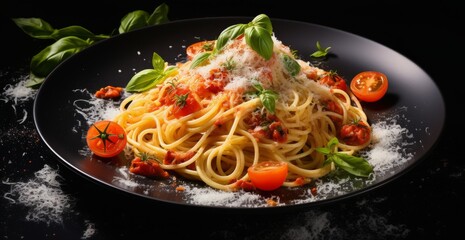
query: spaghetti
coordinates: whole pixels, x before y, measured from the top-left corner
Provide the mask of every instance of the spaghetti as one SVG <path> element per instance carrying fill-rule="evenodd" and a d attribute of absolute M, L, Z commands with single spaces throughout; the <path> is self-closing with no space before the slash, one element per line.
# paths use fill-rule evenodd
<path fill-rule="evenodd" d="M 147 154 L 160 159 L 160 168 L 172 171 L 188 179 L 199 180 L 214 188 L 229 191 L 238 190 L 238 182 L 248 182 L 247 168 L 260 162 L 270 160 L 288 163 L 288 174 L 283 186 L 293 187 L 303 185 L 323 176 L 335 169 L 334 163 L 325 164 L 325 155 L 315 150 L 326 146 L 332 138 L 337 137 L 342 140 L 337 145 L 337 152 L 352 155 L 369 145 L 370 135 L 366 142 L 348 144 L 340 136 L 342 127 L 357 122 L 369 129 L 367 118 L 359 102 L 350 91 L 333 87 L 320 81 L 329 72 L 311 65 L 293 55 L 291 49 L 272 35 L 273 51 L 271 57 L 267 60 L 253 49 L 243 34 L 232 39 L 200 65 L 193 67 L 193 58 L 176 64 L 176 68 L 163 82 L 148 90 L 133 94 L 122 101 L 119 114 L 113 119 L 125 129 L 128 142 L 135 154 Z M 196 55 L 206 53 L 199 50 Z M 205 44 L 214 42 L 205 40 Z"/>

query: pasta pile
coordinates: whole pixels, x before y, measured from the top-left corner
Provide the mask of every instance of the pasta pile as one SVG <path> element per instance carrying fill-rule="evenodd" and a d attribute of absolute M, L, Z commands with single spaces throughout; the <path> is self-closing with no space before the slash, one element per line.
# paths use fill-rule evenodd
<path fill-rule="evenodd" d="M 288 187 L 301 186 L 327 174 L 336 168 L 333 163 L 325 164 L 325 156 L 315 149 L 325 147 L 331 139 L 338 136 L 341 126 L 355 121 L 362 122 L 368 126 L 367 118 L 359 102 L 349 91 L 332 87 L 317 81 L 330 72 L 316 67 L 294 56 L 292 50 L 272 35 L 273 51 L 271 58 L 267 60 L 250 47 L 245 37 L 239 37 L 229 40 L 221 50 L 212 54 L 208 60 L 196 67 L 192 66 L 194 60 L 189 59 L 174 66 L 164 65 L 176 68 L 163 82 L 148 90 L 130 95 L 121 103 L 120 112 L 114 120 L 124 128 L 127 134 L 129 145 L 136 154 L 146 154 L 159 158 L 161 168 L 172 171 L 188 179 L 202 181 L 213 188 L 229 191 L 238 190 L 237 181 L 248 181 L 247 168 L 259 162 L 272 160 L 288 163 L 288 175 L 283 185 Z M 340 141 L 337 145 L 337 151 L 351 155 L 366 147 L 370 142 L 354 145 Z"/>

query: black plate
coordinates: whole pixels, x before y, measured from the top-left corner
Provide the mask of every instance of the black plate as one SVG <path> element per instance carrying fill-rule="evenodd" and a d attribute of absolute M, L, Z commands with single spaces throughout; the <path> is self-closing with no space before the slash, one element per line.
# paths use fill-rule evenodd
<path fill-rule="evenodd" d="M 313 24 L 280 19 L 272 19 L 273 29 L 277 38 L 297 51 L 302 58 L 310 61 L 309 56 L 315 49 L 315 44 L 318 40 L 323 46 L 331 46 L 332 55 L 325 62 L 319 62 L 320 66 L 326 70 L 335 69 L 347 79 L 361 71 L 374 70 L 386 73 L 390 81 L 389 93 L 379 102 L 363 105 L 371 121 L 395 120 L 401 127 L 407 130 L 403 135 L 408 144 L 400 146 L 402 154 L 409 160 L 394 166 L 371 182 L 359 182 L 354 178 L 336 192 L 320 193 L 319 197 L 312 197 L 307 187 L 294 189 L 282 188 L 275 192 L 262 194 L 238 193 L 229 195 L 213 192 L 206 186 L 177 178 L 177 182 L 189 188 L 186 192 L 177 192 L 167 181 L 155 181 L 142 177 L 128 176 L 118 164 L 125 159 L 117 159 L 109 163 L 104 163 L 85 155 L 86 146 L 83 134 L 87 129 L 86 119 L 79 113 L 74 104 L 77 99 L 89 98 L 88 94 L 75 90 L 84 89 L 91 93 L 106 85 L 124 86 L 135 72 L 151 67 L 151 55 L 156 52 L 171 64 L 185 59 L 185 46 L 198 40 L 216 39 L 220 32 L 230 25 L 249 22 L 252 18 L 240 17 L 225 17 L 184 20 L 142 29 L 125 34 L 100 42 L 73 56 L 64 62 L 51 73 L 39 90 L 34 105 L 34 118 L 37 129 L 44 141 L 65 165 L 86 178 L 109 187 L 134 195 L 162 202 L 191 206 L 237 209 L 270 209 L 265 203 L 266 197 L 273 197 L 282 203 L 276 208 L 289 207 L 305 207 L 337 201 L 363 193 L 389 182 L 407 171 L 427 155 L 435 145 L 443 129 L 445 110 L 443 99 L 436 85 L 427 73 L 410 60 L 395 51 L 368 39 L 346 32 L 331 28 Z M 223 198 L 223 201 L 198 201 L 192 192 L 205 191 L 201 196 L 212 194 Z"/>

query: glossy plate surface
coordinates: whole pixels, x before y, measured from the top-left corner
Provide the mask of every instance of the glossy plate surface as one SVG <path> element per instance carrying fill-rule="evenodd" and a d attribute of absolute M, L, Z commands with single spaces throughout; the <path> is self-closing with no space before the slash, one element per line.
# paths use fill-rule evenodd
<path fill-rule="evenodd" d="M 40 88 L 34 103 L 34 121 L 42 139 L 64 164 L 79 174 L 92 181 L 137 196 L 163 202 L 191 206 L 236 209 L 254 209 L 271 208 L 265 203 L 267 198 L 278 199 L 280 204 L 276 208 L 297 207 L 305 207 L 337 201 L 366 192 L 389 182 L 409 170 L 430 152 L 439 138 L 443 128 L 445 115 L 444 101 L 436 85 L 426 72 L 410 60 L 395 51 L 368 39 L 343 31 L 319 25 L 280 19 L 272 19 L 274 35 L 285 44 L 298 51 L 298 55 L 304 60 L 313 61 L 309 57 L 315 50 L 315 44 L 318 40 L 323 46 L 331 46 L 331 54 L 327 60 L 318 63 L 321 68 L 328 70 L 334 69 L 348 80 L 361 71 L 372 70 L 384 72 L 388 76 L 390 86 L 387 94 L 381 101 L 363 105 L 372 123 L 387 121 L 396 123 L 404 130 L 403 138 L 399 140 L 400 153 L 407 161 L 394 165 L 373 181 L 361 183 L 355 180 L 342 184 L 342 188 L 315 196 L 311 195 L 308 187 L 293 189 L 282 188 L 272 193 L 218 193 L 203 185 L 178 178 L 177 183 L 187 187 L 187 191 L 179 192 L 170 185 L 171 181 L 156 181 L 141 177 L 128 176 L 127 171 L 121 165 L 126 159 L 115 159 L 111 162 L 104 163 L 95 159 L 85 151 L 86 147 L 83 133 L 87 131 L 88 125 L 82 109 L 87 108 L 79 101 L 90 98 L 90 94 L 107 85 L 125 86 L 134 73 L 147 68 L 151 68 L 151 58 L 154 51 L 171 64 L 185 60 L 185 47 L 199 40 L 216 39 L 220 32 L 230 25 L 249 22 L 253 18 L 239 17 L 226 17 L 183 20 L 138 30 L 100 42 L 69 58 L 53 71 Z M 210 200 L 200 200 L 201 195 L 211 196 Z"/>

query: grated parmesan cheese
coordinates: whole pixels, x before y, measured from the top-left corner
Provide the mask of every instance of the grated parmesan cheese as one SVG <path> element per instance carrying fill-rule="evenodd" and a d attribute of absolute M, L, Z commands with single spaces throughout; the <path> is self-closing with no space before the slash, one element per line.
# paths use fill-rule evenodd
<path fill-rule="evenodd" d="M 64 193 L 60 188 L 61 184 L 57 179 L 61 177 L 57 172 L 48 165 L 44 165 L 43 169 L 35 173 L 35 177 L 26 182 L 8 182 L 8 180 L 3 182 L 5 184 L 11 185 L 11 190 L 3 195 L 7 199 L 14 203 L 18 203 L 26 206 L 29 210 L 26 216 L 26 221 L 45 222 L 48 226 L 52 223 L 62 223 L 63 214 L 71 209 L 72 198 Z"/>
<path fill-rule="evenodd" d="M 95 97 L 93 93 L 91 93 L 86 89 L 75 89 L 74 92 L 84 93 L 88 95 L 88 98 L 81 98 L 74 101 L 73 104 L 76 108 L 76 112 L 83 117 L 86 121 L 88 126 L 97 121 L 102 120 L 109 120 L 114 118 L 118 114 L 119 110 L 119 101 L 110 101 L 103 99 Z M 123 98 L 127 97 L 127 95 L 124 95 Z M 127 94 L 126 92 L 123 94 Z"/>
<path fill-rule="evenodd" d="M 409 145 L 408 139 L 412 138 L 407 129 L 402 127 L 394 118 L 388 118 L 384 121 L 380 121 L 372 124 L 373 136 L 373 145 L 366 151 L 361 152 L 361 155 L 370 162 L 374 168 L 375 177 L 370 180 L 366 180 L 365 184 L 369 184 L 376 180 L 376 176 L 381 176 L 387 173 L 392 172 L 394 167 L 399 166 L 412 159 L 414 154 L 404 152 L 404 147 Z M 237 192 L 226 192 L 208 188 L 200 188 L 187 185 L 183 185 L 186 198 L 185 201 L 191 204 L 197 205 L 214 206 L 239 207 L 267 207 L 266 199 L 257 193 L 241 191 Z M 349 179 L 328 178 L 323 181 L 319 179 L 315 180 L 316 185 L 319 193 L 314 196 L 309 189 L 301 199 L 292 200 L 290 204 L 301 204 L 323 200 L 331 196 L 339 196 L 352 191 L 355 187 Z M 77 107 L 76 111 L 85 117 L 88 123 L 101 119 L 105 119 L 113 113 L 117 111 L 116 105 L 109 106 L 106 102 L 96 98 L 89 93 L 90 100 L 79 100 L 89 105 L 86 107 Z M 150 186 L 142 186 L 129 178 L 128 168 L 119 168 L 120 177 L 114 177 L 115 184 L 132 189 L 139 187 L 143 187 L 150 188 Z M 75 106 L 79 105 L 77 100 Z M 150 193 L 147 189 L 146 194 Z M 277 205 L 283 205 L 282 202 Z M 86 92 L 86 90 L 79 90 Z"/>
<path fill-rule="evenodd" d="M 372 124 L 373 134 L 373 142 L 370 147 L 369 151 L 365 151 L 360 155 L 373 165 L 374 171 L 378 176 L 383 175 L 390 171 L 395 167 L 403 164 L 413 158 L 413 153 L 409 153 L 405 152 L 405 146 L 412 144 L 402 138 L 412 138 L 412 135 L 409 135 L 408 130 L 399 125 L 395 119 L 391 119 L 386 121 L 382 121 Z"/>
<path fill-rule="evenodd" d="M 24 75 L 18 78 L 19 82 L 15 84 L 8 84 L 4 87 L 4 91 L 2 94 L 5 98 L 1 99 L 7 102 L 11 100 L 13 101 L 15 105 L 19 102 L 23 102 L 34 98 L 37 91 L 31 88 L 24 86 L 26 85 L 26 81 L 29 77 L 28 75 Z"/>
<path fill-rule="evenodd" d="M 361 152 L 361 156 L 368 160 L 374 169 L 374 175 L 368 179 L 363 179 L 356 183 L 347 178 L 334 178 L 316 179 L 315 183 L 319 194 L 313 195 L 310 189 L 299 199 L 293 200 L 288 204 L 302 204 L 326 199 L 330 197 L 346 194 L 361 187 L 357 185 L 368 186 L 387 173 L 393 173 L 395 167 L 399 166 L 412 159 L 414 155 L 405 151 L 405 146 L 410 145 L 408 141 L 410 137 L 407 129 L 398 124 L 395 118 L 383 117 L 383 121 L 379 121 L 372 124 L 373 142 L 368 149 Z M 200 66 L 194 69 L 195 73 L 207 78 L 213 68 L 221 68 L 228 60 L 241 65 L 241 66 L 228 71 L 228 82 L 224 89 L 233 91 L 250 87 L 252 80 L 271 74 L 273 78 L 283 78 L 287 76 L 278 75 L 286 72 L 284 66 L 278 62 L 265 64 L 258 62 L 264 60 L 254 51 L 243 51 L 239 55 L 235 49 L 225 48 L 224 52 L 211 60 L 207 66 Z M 267 200 L 257 193 L 241 191 L 237 192 L 225 192 L 206 187 L 200 188 L 186 183 L 183 192 L 186 202 L 197 205 L 237 207 L 258 207 L 267 206 Z M 84 89 L 78 91 L 89 94 L 89 99 L 80 99 L 74 102 L 77 112 L 82 115 L 89 125 L 97 120 L 114 118 L 119 110 L 119 102 L 111 102 L 96 98 Z M 113 178 L 114 184 L 131 189 L 138 187 L 148 189 L 144 192 L 149 193 L 150 186 L 143 186 L 129 178 L 130 174 L 122 174 L 128 171 L 127 169 L 119 169 L 122 176 Z M 307 87 L 313 89 L 316 98 L 324 97 L 328 92 L 327 87 L 312 81 L 302 81 L 302 87 Z M 280 81 L 282 86 L 266 86 L 267 82 L 261 82 L 265 88 L 270 87 L 276 91 L 281 92 L 289 91 L 290 87 L 286 85 L 289 81 Z M 290 53 L 289 49 L 273 36 L 274 48 L 283 53 Z M 300 60 L 299 64 L 306 67 L 305 71 L 316 71 L 316 74 L 322 74 L 323 70 L 311 69 L 307 63 Z M 296 75 L 295 80 L 300 82 L 302 76 Z M 240 46 L 237 48 L 247 48 L 247 46 Z M 288 94 L 280 94 L 282 98 Z M 285 204 L 278 202 L 278 206 Z M 268 68 L 262 66 L 274 66 Z M 171 189 L 163 189 L 169 191 Z"/>

